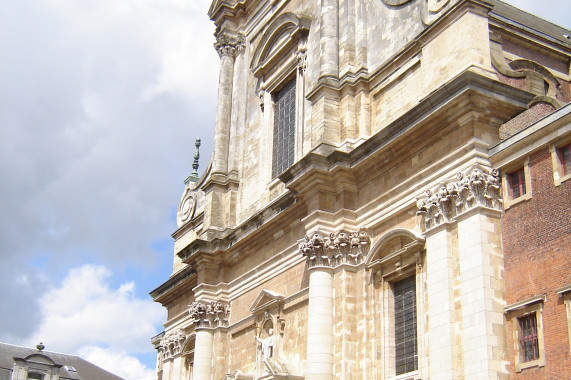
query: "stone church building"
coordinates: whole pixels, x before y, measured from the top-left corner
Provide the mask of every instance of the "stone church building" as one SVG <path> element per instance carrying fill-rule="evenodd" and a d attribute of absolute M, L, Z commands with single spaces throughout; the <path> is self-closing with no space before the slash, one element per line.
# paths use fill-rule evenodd
<path fill-rule="evenodd" d="M 213 158 L 202 176 L 188 177 L 178 209 L 173 274 L 150 294 L 169 311 L 164 332 L 151 339 L 158 352 L 157 378 L 162 380 L 299 379 L 571 379 L 571 124 L 570 87 L 571 32 L 496 0 L 214 0 L 208 12 L 214 23 L 220 66 Z"/>

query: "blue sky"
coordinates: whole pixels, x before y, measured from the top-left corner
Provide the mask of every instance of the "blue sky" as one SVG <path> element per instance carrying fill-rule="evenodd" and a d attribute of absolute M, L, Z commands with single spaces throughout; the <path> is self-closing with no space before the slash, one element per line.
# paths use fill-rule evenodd
<path fill-rule="evenodd" d="M 162 331 L 166 316 L 165 309 L 151 301 L 148 293 L 168 278 L 172 270 L 173 246 L 171 234 L 176 228 L 175 214 L 185 178 L 191 173 L 195 138 L 202 138 L 200 173 L 207 166 L 212 146 L 219 59 L 212 46 L 214 27 L 206 15 L 210 0 L 5 0 L 0 5 L 0 185 L 0 341 L 34 347 L 41 340 L 48 350 L 77 354 L 129 379 L 150 379 L 154 377 L 155 354 L 149 338 Z M 510 3 L 570 28 L 571 1 L 548 1 L 514 0 Z"/>

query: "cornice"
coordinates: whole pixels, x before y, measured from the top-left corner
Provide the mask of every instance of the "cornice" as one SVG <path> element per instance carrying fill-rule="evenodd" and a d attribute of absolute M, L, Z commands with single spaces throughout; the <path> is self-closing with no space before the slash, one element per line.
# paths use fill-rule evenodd
<path fill-rule="evenodd" d="M 269 228 L 269 222 L 277 215 L 296 203 L 296 193 L 292 191 L 287 191 L 264 208 L 236 227 L 222 231 L 206 231 L 202 238 L 196 239 L 180 251 L 177 255 L 187 264 L 195 257 L 200 254 L 212 254 L 225 251 L 229 248 L 238 244 L 248 236 L 253 231 L 259 231 Z"/>
<path fill-rule="evenodd" d="M 169 295 L 170 295 L 182 286 L 187 283 L 193 278 L 196 278 L 196 271 L 188 265 L 180 271 L 171 276 L 167 281 L 160 285 L 149 293 L 155 302 L 160 302 L 164 304 Z"/>
<path fill-rule="evenodd" d="M 335 166 L 342 168 L 352 168 L 360 165 L 398 139 L 401 139 L 427 120 L 429 116 L 441 110 L 446 105 L 463 96 L 482 96 L 499 105 L 508 113 L 512 114 L 527 108 L 527 105 L 535 96 L 528 92 L 479 74 L 466 70 L 437 89 L 419 102 L 417 106 L 385 127 L 349 152 L 341 151 L 332 145 L 322 144 L 282 173 L 279 177 L 288 187 L 295 183 L 300 183 L 316 172 L 328 172 Z"/>

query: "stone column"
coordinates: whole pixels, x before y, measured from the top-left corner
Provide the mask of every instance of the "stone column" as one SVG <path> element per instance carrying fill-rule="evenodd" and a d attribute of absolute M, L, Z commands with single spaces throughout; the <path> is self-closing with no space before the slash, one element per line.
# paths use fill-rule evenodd
<path fill-rule="evenodd" d="M 239 42 L 221 34 L 217 39 L 215 47 L 220 57 L 220 68 L 215 129 L 212 172 L 217 173 L 226 174 L 228 170 L 228 157 L 229 139 L 232 109 L 232 96 L 234 69 L 234 58 Z"/>
<path fill-rule="evenodd" d="M 333 379 L 334 340 L 333 331 L 333 271 L 331 267 L 323 266 L 318 266 L 310 269 L 309 290 L 308 325 L 307 348 L 307 374 L 306 379 Z"/>
<path fill-rule="evenodd" d="M 364 259 L 365 253 L 370 241 L 368 235 L 365 231 L 354 232 L 350 235 L 343 231 L 330 234 L 327 239 L 319 232 L 308 234 L 300 245 L 300 251 L 307 260 L 309 273 L 309 293 L 306 379 L 311 380 L 318 380 L 334 379 L 334 281 L 333 267 L 342 264 L 358 265 Z"/>
<path fill-rule="evenodd" d="M 339 40 L 338 36 L 339 22 L 339 0 L 321 0 L 321 18 L 320 26 L 321 30 L 320 37 L 320 77 L 332 77 L 337 79 L 339 71 Z"/>
<path fill-rule="evenodd" d="M 321 379 L 334 379 L 334 332 L 333 328 L 334 316 L 333 303 L 334 299 L 333 284 L 333 272 L 331 259 L 328 255 L 323 237 L 320 233 L 307 234 L 304 242 L 300 244 L 300 251 L 306 257 L 309 268 L 309 295 L 308 318 L 307 351 L 307 357 L 306 380 Z"/>
<path fill-rule="evenodd" d="M 209 327 L 201 327 L 196 329 L 193 376 L 193 380 L 211 380 L 213 365 L 213 330 Z"/>
<path fill-rule="evenodd" d="M 206 302 L 202 301 L 195 301 L 190 305 L 189 312 L 193 320 L 196 325 L 195 330 L 196 332 L 194 354 L 193 380 L 212 380 L 213 370 L 215 365 L 213 360 L 214 356 L 213 350 L 214 336 L 214 331 L 219 328 L 223 327 L 227 327 L 228 323 L 230 308 L 228 305 L 219 301 Z"/>

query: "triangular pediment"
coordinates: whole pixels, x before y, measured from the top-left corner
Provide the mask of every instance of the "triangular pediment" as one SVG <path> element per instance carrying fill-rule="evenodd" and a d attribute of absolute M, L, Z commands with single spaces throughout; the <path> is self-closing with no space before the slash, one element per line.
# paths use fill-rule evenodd
<path fill-rule="evenodd" d="M 283 302 L 284 297 L 278 293 L 268 290 L 262 289 L 251 306 L 250 311 L 255 314 L 260 311 L 268 308 L 273 305 L 278 304 Z"/>

